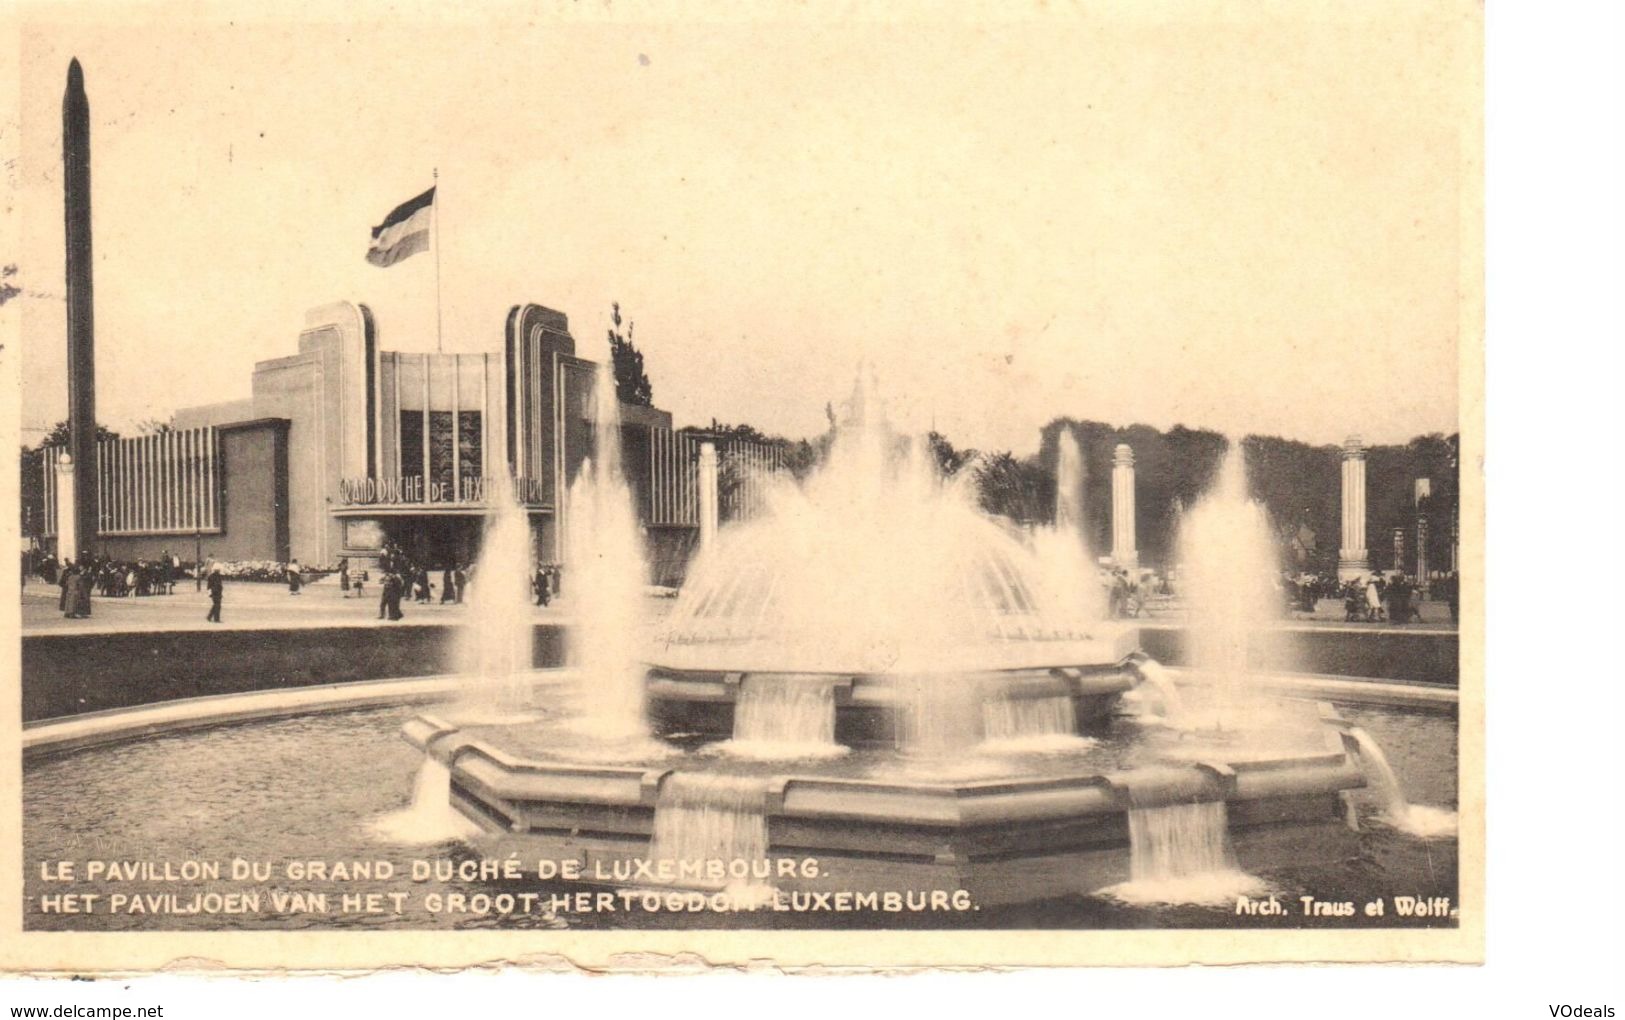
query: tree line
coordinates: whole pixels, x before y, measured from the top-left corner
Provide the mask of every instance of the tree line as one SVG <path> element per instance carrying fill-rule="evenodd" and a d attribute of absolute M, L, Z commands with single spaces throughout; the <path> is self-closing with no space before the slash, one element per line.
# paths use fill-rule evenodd
<path fill-rule="evenodd" d="M 934 431 L 926 438 L 931 453 L 944 477 L 973 470 L 982 509 L 1024 528 L 1053 523 L 1061 435 L 1068 430 L 1077 438 L 1084 461 L 1083 508 L 1085 540 L 1101 556 L 1111 551 L 1111 472 L 1116 445 L 1126 442 L 1135 458 L 1136 542 L 1141 564 L 1167 567 L 1176 563 L 1179 517 L 1214 483 L 1230 441 L 1220 432 L 1177 425 L 1165 431 L 1143 424 L 1121 427 L 1095 420 L 1057 417 L 1040 429 L 1040 449 L 1032 456 L 956 447 L 948 437 Z M 1432 433 L 1398 444 L 1369 446 L 1366 450 L 1367 547 L 1374 568 L 1415 570 L 1418 512 L 1427 515 L 1428 562 L 1432 570 L 1447 570 L 1459 497 L 1459 434 Z M 1242 440 L 1250 493 L 1268 512 L 1286 568 L 1311 572 L 1335 572 L 1340 549 L 1343 447 L 1336 444 L 1316 445 L 1271 435 L 1247 435 Z M 792 439 L 764 432 L 750 425 L 713 422 L 710 426 L 684 429 L 726 443 L 735 440 L 777 446 L 788 470 L 799 479 L 821 463 L 832 442 L 834 426 L 814 439 Z M 1404 532 L 1402 560 L 1395 562 L 1394 529 Z M 1427 479 L 1430 493 L 1417 505 L 1416 480 Z"/>

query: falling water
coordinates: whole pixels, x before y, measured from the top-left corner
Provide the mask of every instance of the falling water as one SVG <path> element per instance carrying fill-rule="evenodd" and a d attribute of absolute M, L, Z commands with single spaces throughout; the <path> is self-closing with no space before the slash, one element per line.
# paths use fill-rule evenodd
<path fill-rule="evenodd" d="M 415 779 L 411 803 L 408 807 L 387 814 L 373 821 L 371 827 L 374 835 L 386 842 L 405 845 L 420 845 L 471 839 L 481 831 L 477 825 L 451 805 L 451 773 L 447 766 L 431 757 L 424 760 Z"/>
<path fill-rule="evenodd" d="M 719 752 L 743 757 L 769 759 L 829 757 L 845 754 L 848 749 L 835 741 L 835 706 L 834 687 L 827 678 L 786 675 L 747 676 L 741 684 L 735 706 L 733 739 L 717 746 Z"/>
<path fill-rule="evenodd" d="M 632 740 L 646 736 L 643 671 L 637 659 L 646 563 L 630 491 L 620 470 L 620 420 L 613 375 L 607 363 L 597 368 L 593 456 L 584 462 L 569 492 L 565 518 L 566 574 L 565 592 L 573 621 L 568 634 L 568 660 L 577 670 L 578 729 L 611 740 Z"/>
<path fill-rule="evenodd" d="M 1457 831 L 1457 814 L 1440 808 L 1409 804 L 1385 754 L 1377 743 L 1362 727 L 1349 727 L 1346 731 L 1356 742 L 1358 753 L 1372 793 L 1377 800 L 1382 819 L 1395 829 L 1420 838 L 1436 838 L 1454 836 Z"/>
<path fill-rule="evenodd" d="M 506 491 L 493 495 L 494 512 L 486 522 L 480 557 L 466 599 L 470 610 L 460 631 L 459 660 L 461 673 L 467 678 L 461 693 L 462 708 L 455 713 L 461 722 L 486 717 L 510 720 L 527 706 L 533 661 L 534 628 L 528 599 L 530 568 L 533 559 L 528 512 Z"/>
<path fill-rule="evenodd" d="M 1238 870 L 1228 837 L 1226 805 L 1223 801 L 1130 807 L 1128 817 L 1131 854 L 1131 881 L 1105 890 L 1112 897 L 1130 903 L 1165 903 L 1222 904 L 1241 895 L 1254 895 L 1266 888 L 1261 880 Z"/>
<path fill-rule="evenodd" d="M 1070 696 L 1018 697 L 1006 692 L 991 697 L 982 704 L 982 716 L 984 739 L 977 750 L 986 753 L 1075 750 L 1088 745 L 1090 741 L 1078 735 L 1074 702 Z"/>
<path fill-rule="evenodd" d="M 1163 665 L 1155 660 L 1147 658 L 1136 659 L 1133 667 L 1159 704 L 1159 715 L 1164 722 L 1177 723 L 1183 714 L 1183 698 Z"/>
<path fill-rule="evenodd" d="M 766 790 L 762 778 L 703 772 L 677 772 L 668 776 L 660 787 L 655 810 L 650 856 L 653 862 L 671 861 L 687 885 L 722 887 L 754 877 L 751 869 L 768 860 L 768 831 L 764 799 Z M 707 879 L 702 865 L 713 861 L 722 862 L 724 877 Z"/>
<path fill-rule="evenodd" d="M 893 687 L 896 708 L 897 746 L 904 754 L 920 759 L 953 759 L 962 756 L 984 738 L 982 711 L 983 693 L 978 684 L 949 676 L 913 676 L 899 679 Z"/>

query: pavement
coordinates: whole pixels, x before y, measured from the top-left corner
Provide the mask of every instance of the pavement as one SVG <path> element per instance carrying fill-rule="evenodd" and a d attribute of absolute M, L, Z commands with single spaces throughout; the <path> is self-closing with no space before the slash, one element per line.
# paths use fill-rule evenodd
<path fill-rule="evenodd" d="M 428 605 L 403 600 L 405 619 L 391 623 L 378 620 L 379 588 L 370 584 L 362 598 L 345 598 L 335 578 L 328 577 L 304 586 L 299 595 L 290 595 L 285 584 L 238 581 L 226 582 L 221 624 L 206 622 L 210 599 L 189 579 L 177 584 L 173 595 L 92 599 L 92 616 L 87 619 L 66 619 L 57 608 L 59 589 L 33 578 L 22 590 L 21 623 L 24 634 L 59 633 L 98 633 L 181 630 L 314 628 L 368 624 L 394 627 L 459 623 L 470 611 L 466 604 L 439 604 L 437 595 Z M 1284 627 L 1404 632 L 1456 630 L 1444 602 L 1418 602 L 1423 622 L 1397 627 L 1387 623 L 1346 623 L 1341 599 L 1321 600 L 1313 614 L 1294 613 L 1280 621 Z M 566 623 L 571 613 L 567 595 L 547 606 L 530 608 L 536 622 Z M 1149 627 L 1180 627 L 1186 615 L 1177 609 L 1140 617 L 1136 622 Z M 650 597 L 647 607 L 652 618 L 665 615 L 674 600 Z"/>
<path fill-rule="evenodd" d="M 455 624 L 466 618 L 470 610 L 466 604 L 438 604 L 438 591 L 430 604 L 402 601 L 403 620 L 392 622 L 378 620 L 380 587 L 369 584 L 363 597 L 346 598 L 333 577 L 305 585 L 297 596 L 289 594 L 286 584 L 239 581 L 226 581 L 220 624 L 207 622 L 210 601 L 206 592 L 197 590 L 191 578 L 176 585 L 174 594 L 117 598 L 93 596 L 91 618 L 67 619 L 58 609 L 59 588 L 34 579 L 22 589 L 21 623 L 23 634 L 62 633 L 96 633 L 187 630 L 315 628 L 371 624 L 394 627 Z M 567 599 L 545 607 L 531 607 L 536 622 L 559 622 L 568 618 Z"/>
<path fill-rule="evenodd" d="M 1459 629 L 1457 623 L 1451 619 L 1448 604 L 1442 601 L 1425 601 L 1412 603 L 1421 615 L 1421 623 L 1413 622 L 1397 626 L 1384 620 L 1370 622 L 1345 620 L 1345 608 L 1342 598 L 1319 600 L 1313 613 L 1294 611 L 1282 617 L 1281 626 L 1292 628 L 1369 630 L 1398 632 L 1437 631 L 1455 632 Z M 1183 609 L 1175 608 L 1140 616 L 1138 620 L 1144 625 L 1173 627 L 1184 625 L 1187 615 Z"/>

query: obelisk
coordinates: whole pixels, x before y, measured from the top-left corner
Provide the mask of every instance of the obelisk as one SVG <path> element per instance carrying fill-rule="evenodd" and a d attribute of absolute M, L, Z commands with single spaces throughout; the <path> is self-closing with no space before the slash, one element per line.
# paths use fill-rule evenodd
<path fill-rule="evenodd" d="M 76 58 L 70 63 L 63 105 L 63 159 L 64 163 L 69 451 L 75 471 L 73 494 L 78 549 L 59 550 L 60 555 L 78 559 L 81 551 L 94 550 L 98 530 L 97 453 L 95 388 L 89 114 L 81 67 Z"/>

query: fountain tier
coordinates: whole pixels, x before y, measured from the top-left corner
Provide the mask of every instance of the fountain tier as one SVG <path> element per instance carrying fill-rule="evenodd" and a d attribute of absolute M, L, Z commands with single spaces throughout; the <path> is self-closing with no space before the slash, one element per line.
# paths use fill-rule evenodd
<path fill-rule="evenodd" d="M 465 730 L 431 716 L 416 717 L 404 730 L 405 739 L 450 770 L 452 805 L 504 844 L 486 851 L 580 860 L 585 878 L 629 874 L 630 863 L 670 852 L 656 819 L 661 810 L 708 811 L 710 832 L 748 834 L 735 848 L 720 834 L 709 852 L 723 858 L 818 860 L 817 874 L 775 875 L 773 885 L 784 891 L 966 890 L 978 905 L 1024 902 L 1105 889 L 1131 879 L 1129 813 L 1163 806 L 1223 803 L 1231 848 L 1239 866 L 1253 872 L 1348 854 L 1353 842 L 1347 795 L 1365 784 L 1354 744 L 1329 706 L 1322 705 L 1291 744 L 1264 751 L 1219 742 L 1184 744 L 1185 754 L 1131 762 L 1102 759 L 1100 768 L 1075 767 L 1006 769 L 1007 775 L 955 778 L 954 769 L 924 770 L 892 765 L 866 773 L 847 764 L 800 763 L 765 769 L 707 759 L 702 765 L 682 753 L 626 766 L 601 766 L 550 759 L 546 740 L 524 739 L 522 730 Z M 704 799 L 712 786 L 721 791 L 714 803 Z"/>
<path fill-rule="evenodd" d="M 949 710 L 962 701 L 969 710 L 986 706 L 1015 706 L 1055 699 L 1069 700 L 1075 730 L 1084 730 L 1113 711 L 1121 695 L 1140 683 L 1139 668 L 1133 656 L 1135 631 L 1125 629 L 1114 643 L 1100 642 L 1093 650 L 1096 659 L 1071 666 L 1042 666 L 937 674 L 885 674 L 765 671 L 735 672 L 654 666 L 647 673 L 648 709 L 662 735 L 693 734 L 719 739 L 743 735 L 737 721 L 754 711 L 759 692 L 805 692 L 785 698 L 810 711 L 833 713 L 833 742 L 850 747 L 907 745 L 908 713 L 941 700 Z M 987 726 L 972 723 L 965 743 L 988 737 Z"/>

